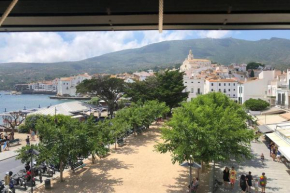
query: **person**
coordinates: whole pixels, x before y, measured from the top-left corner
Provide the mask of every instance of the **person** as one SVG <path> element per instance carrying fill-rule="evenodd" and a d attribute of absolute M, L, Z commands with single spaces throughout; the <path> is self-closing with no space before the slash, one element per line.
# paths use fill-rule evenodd
<path fill-rule="evenodd" d="M 258 193 L 259 191 L 259 182 L 257 178 L 256 178 L 254 183 L 255 193 Z"/>
<path fill-rule="evenodd" d="M 30 166 L 28 161 L 25 166 L 26 171 L 29 171 L 30 170 Z"/>
<path fill-rule="evenodd" d="M 30 140 L 29 136 L 27 136 L 26 141 L 27 145 L 30 145 Z"/>
<path fill-rule="evenodd" d="M 272 152 L 272 155 L 273 161 L 276 161 L 276 149 L 274 145 Z"/>
<path fill-rule="evenodd" d="M 246 174 L 247 186 L 247 192 L 251 192 L 252 182 L 253 178 L 250 171 L 249 172 L 247 176 Z"/>
<path fill-rule="evenodd" d="M 233 165 L 232 168 L 230 172 L 230 179 L 231 187 L 233 190 L 234 186 L 236 180 L 236 176 L 237 172 L 235 170 Z"/>
<path fill-rule="evenodd" d="M 261 161 L 263 165 L 264 163 L 264 156 L 262 152 L 261 157 Z"/>
<path fill-rule="evenodd" d="M 223 172 L 223 174 L 224 186 L 227 187 L 230 181 L 229 178 L 229 168 L 227 167 L 226 166 Z"/>
<path fill-rule="evenodd" d="M 245 175 L 241 175 L 240 182 L 240 186 L 242 190 L 243 193 L 245 193 L 247 188 L 247 183 Z"/>
<path fill-rule="evenodd" d="M 32 129 L 31 132 L 31 141 L 35 141 L 35 133 Z"/>
<path fill-rule="evenodd" d="M 6 172 L 6 174 L 4 178 L 4 181 L 5 185 L 9 185 L 10 183 L 10 179 L 9 172 Z"/>
<path fill-rule="evenodd" d="M 277 158 L 278 162 L 281 162 L 281 153 L 278 149 L 277 154 Z"/>
<path fill-rule="evenodd" d="M 260 175 L 259 184 L 261 186 L 262 192 L 260 193 L 265 193 L 265 189 L 267 184 L 267 177 L 266 177 L 264 172 L 263 172 L 261 177 Z"/>
<path fill-rule="evenodd" d="M 198 180 L 194 177 L 191 183 L 190 189 L 190 193 L 196 193 L 198 186 Z"/>

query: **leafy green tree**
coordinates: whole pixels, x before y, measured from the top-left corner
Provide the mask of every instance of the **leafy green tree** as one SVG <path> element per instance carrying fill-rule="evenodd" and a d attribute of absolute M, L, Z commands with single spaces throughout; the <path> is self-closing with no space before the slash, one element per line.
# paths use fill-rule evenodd
<path fill-rule="evenodd" d="M 251 69 L 258 69 L 259 65 L 260 66 L 264 67 L 265 65 L 261 63 L 257 62 L 251 62 L 247 64 L 246 70 Z"/>
<path fill-rule="evenodd" d="M 86 134 L 88 143 L 88 147 L 92 155 L 92 163 L 94 164 L 96 159 L 96 155 L 98 155 L 101 159 L 108 152 L 108 148 L 106 148 L 106 145 L 111 143 L 112 141 L 109 130 L 109 124 L 102 122 L 95 123 L 94 121 L 94 117 L 90 116 L 89 118 L 83 125 L 82 131 L 87 133 Z"/>
<path fill-rule="evenodd" d="M 88 103 L 94 105 L 98 105 L 100 101 L 100 98 L 98 97 L 92 97 L 90 101 L 88 101 Z"/>
<path fill-rule="evenodd" d="M 252 111 L 259 111 L 264 110 L 270 106 L 271 105 L 267 102 L 263 100 L 259 99 L 254 99 L 250 98 L 249 100 L 245 101 L 244 106 L 248 109 Z"/>
<path fill-rule="evenodd" d="M 113 113 L 117 107 L 117 103 L 118 99 L 123 95 L 121 94 L 124 90 L 124 81 L 121 79 L 115 78 L 111 78 L 108 76 L 105 77 L 100 77 L 96 79 L 86 80 L 85 80 L 77 86 L 77 92 L 80 93 L 89 93 L 94 94 L 100 98 L 100 99 L 105 101 L 108 106 L 109 111 L 112 119 Z"/>
<path fill-rule="evenodd" d="M 109 121 L 109 127 L 110 133 L 113 139 L 114 139 L 115 145 L 115 150 L 117 147 L 117 142 L 118 138 L 121 138 L 125 136 L 126 132 L 130 129 L 130 125 L 121 118 L 119 116 L 111 120 L 107 120 L 105 121 Z"/>
<path fill-rule="evenodd" d="M 27 116 L 24 122 L 25 123 L 21 125 L 21 131 L 24 132 L 28 133 L 31 129 L 32 130 L 36 132 L 36 125 L 38 120 L 42 118 L 43 119 L 45 119 L 45 116 L 37 114 L 33 115 L 31 115 Z"/>
<path fill-rule="evenodd" d="M 191 101 L 192 102 L 183 103 L 181 107 L 174 109 L 173 116 L 171 119 L 162 130 L 162 138 L 165 142 L 158 143 L 155 147 L 158 152 L 163 153 L 170 152 L 171 154 L 173 163 L 178 162 L 180 163 L 186 160 L 190 160 L 190 154 L 196 162 L 209 162 L 214 161 L 214 163 L 218 161 L 223 162 L 230 161 L 230 159 L 234 158 L 238 161 L 245 159 L 251 158 L 250 142 L 254 139 L 254 135 L 253 131 L 248 129 L 245 121 L 250 118 L 241 106 L 231 100 L 225 95 L 221 93 L 214 92 L 204 95 L 200 95 Z"/>
<path fill-rule="evenodd" d="M 89 155 L 90 147 L 88 142 L 86 133 L 82 129 L 84 123 L 80 122 L 79 121 L 68 116 L 56 115 L 56 121 L 54 116 L 45 116 L 45 119 L 39 119 L 36 125 L 36 128 L 39 132 L 39 134 L 42 138 L 41 143 L 45 148 L 39 153 L 44 157 L 44 153 L 48 159 L 56 164 L 59 164 L 60 172 L 60 178 L 63 182 L 63 172 L 65 167 L 69 166 L 77 161 L 78 157 L 86 157 Z"/>
<path fill-rule="evenodd" d="M 167 106 L 171 109 L 178 106 L 182 101 L 185 101 L 188 96 L 188 92 L 183 92 L 185 88 L 183 84 L 183 75 L 185 74 L 178 71 L 170 71 L 166 71 L 161 73 L 157 73 L 155 77 L 151 77 L 141 82 L 136 82 L 129 85 L 125 92 L 130 97 L 132 97 L 132 101 L 136 102 L 140 100 L 144 103 L 145 101 L 150 100 L 157 100 L 160 102 L 165 102 Z"/>

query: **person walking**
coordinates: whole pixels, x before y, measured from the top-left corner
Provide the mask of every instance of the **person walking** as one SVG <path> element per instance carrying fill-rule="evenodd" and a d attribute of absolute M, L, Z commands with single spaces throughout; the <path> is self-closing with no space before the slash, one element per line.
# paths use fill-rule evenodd
<path fill-rule="evenodd" d="M 234 186 L 236 179 L 237 172 L 235 170 L 233 165 L 232 168 L 230 172 L 230 179 L 231 187 L 233 190 Z"/>
<path fill-rule="evenodd" d="M 264 154 L 262 152 L 261 156 L 261 160 L 263 166 L 264 164 Z"/>
<path fill-rule="evenodd" d="M 229 168 L 227 167 L 226 166 L 223 172 L 223 176 L 224 186 L 227 187 L 228 187 L 228 185 L 230 181 L 229 177 L 230 173 L 229 172 Z"/>
<path fill-rule="evenodd" d="M 247 188 L 247 183 L 245 175 L 241 175 L 240 182 L 240 186 L 242 190 L 242 193 L 245 193 Z"/>
<path fill-rule="evenodd" d="M 265 193 L 265 189 L 267 184 L 267 177 L 266 177 L 264 172 L 263 172 L 261 177 L 260 175 L 259 183 L 261 187 L 262 191 L 261 193 Z"/>
<path fill-rule="evenodd" d="M 9 172 L 6 172 L 6 174 L 4 178 L 4 181 L 5 185 L 9 185 L 10 183 L 10 179 Z"/>
<path fill-rule="evenodd" d="M 251 193 L 252 182 L 253 178 L 250 171 L 249 172 L 247 176 L 246 174 L 247 186 L 247 192 Z"/>
<path fill-rule="evenodd" d="M 30 145 L 30 141 L 29 134 L 26 139 L 26 145 Z"/>

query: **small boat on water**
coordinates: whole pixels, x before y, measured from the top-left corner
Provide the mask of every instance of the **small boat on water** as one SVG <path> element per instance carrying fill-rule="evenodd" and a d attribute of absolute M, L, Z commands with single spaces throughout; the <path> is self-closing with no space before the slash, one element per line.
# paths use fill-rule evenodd
<path fill-rule="evenodd" d="M 14 95 L 21 95 L 23 93 L 15 91 L 11 91 L 11 93 L 9 94 Z"/>

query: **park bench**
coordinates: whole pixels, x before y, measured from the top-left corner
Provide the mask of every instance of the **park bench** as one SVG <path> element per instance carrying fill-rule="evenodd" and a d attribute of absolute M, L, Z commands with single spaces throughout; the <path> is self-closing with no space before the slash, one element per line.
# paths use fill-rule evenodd
<path fill-rule="evenodd" d="M 117 140 L 117 143 L 119 147 L 120 147 L 125 145 L 124 138 L 121 138 Z"/>
<path fill-rule="evenodd" d="M 14 139 L 9 141 L 9 146 L 13 145 L 11 144 L 15 144 L 19 145 L 20 140 L 18 139 Z"/>
<path fill-rule="evenodd" d="M 84 161 L 80 161 L 76 163 L 71 166 L 71 169 L 74 171 L 80 168 L 82 168 L 87 165 L 82 162 Z"/>

